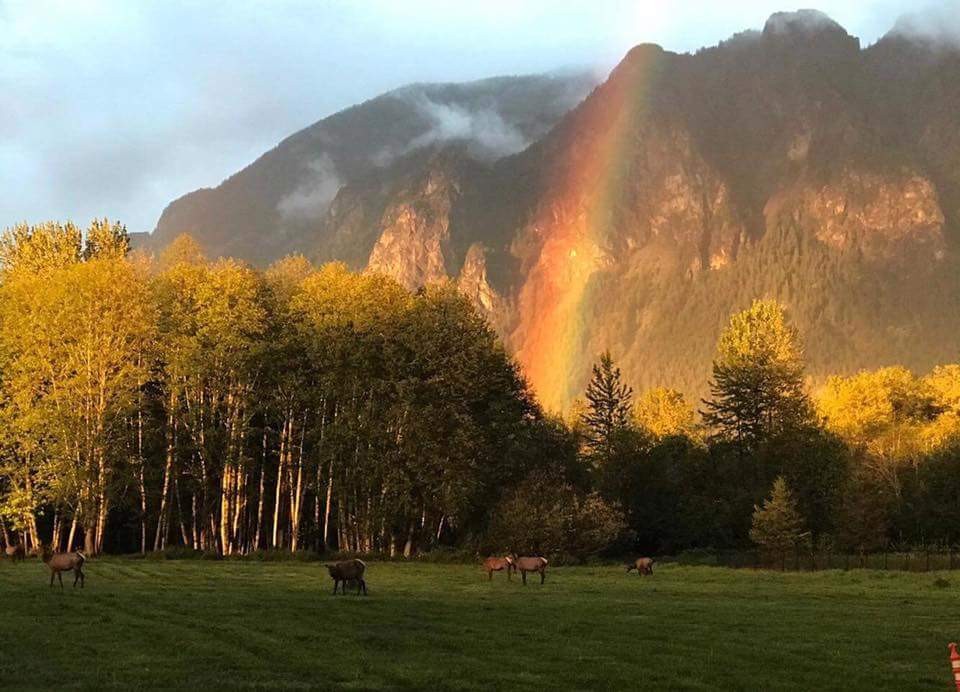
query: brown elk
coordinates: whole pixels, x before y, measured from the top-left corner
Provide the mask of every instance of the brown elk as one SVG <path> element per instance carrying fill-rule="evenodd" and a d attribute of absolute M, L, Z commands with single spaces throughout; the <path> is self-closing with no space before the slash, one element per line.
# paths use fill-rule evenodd
<path fill-rule="evenodd" d="M 41 550 L 41 556 L 43 561 L 51 571 L 50 586 L 52 588 L 55 576 L 63 589 L 62 573 L 72 571 L 75 577 L 73 586 L 76 587 L 78 580 L 82 589 L 85 583 L 85 576 L 82 569 L 86 559 L 82 552 L 54 553 L 48 545 L 42 545 Z"/>
<path fill-rule="evenodd" d="M 364 562 L 358 559 L 348 560 L 326 565 L 329 572 L 335 583 L 334 588 L 334 595 L 336 595 L 340 584 L 342 583 L 342 592 L 345 596 L 346 585 L 348 581 L 356 581 L 358 585 L 357 592 L 360 596 L 361 590 L 365 596 L 367 592 L 364 576 L 366 566 Z"/>
<path fill-rule="evenodd" d="M 541 584 L 545 583 L 545 574 L 548 561 L 544 558 L 539 556 L 527 557 L 513 557 L 514 570 L 519 570 L 521 573 L 523 584 L 526 585 L 526 572 L 539 572 L 541 579 Z"/>
<path fill-rule="evenodd" d="M 488 572 L 488 580 L 492 580 L 492 575 L 494 571 L 500 571 L 507 570 L 508 580 L 511 580 L 511 575 L 515 568 L 513 559 L 510 555 L 503 557 L 489 557 L 484 561 L 483 566 L 484 570 Z"/>
<path fill-rule="evenodd" d="M 6 556 L 16 562 L 23 560 L 25 557 L 25 550 L 22 543 L 15 545 L 8 545 L 4 551 Z"/>
<path fill-rule="evenodd" d="M 637 558 L 633 563 L 627 565 L 626 569 L 627 573 L 635 569 L 639 576 L 649 575 L 653 576 L 653 569 L 654 559 L 646 557 Z"/>

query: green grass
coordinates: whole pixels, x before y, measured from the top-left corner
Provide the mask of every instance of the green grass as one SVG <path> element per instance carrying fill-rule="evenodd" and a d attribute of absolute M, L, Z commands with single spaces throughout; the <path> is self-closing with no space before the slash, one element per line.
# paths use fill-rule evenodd
<path fill-rule="evenodd" d="M 946 644 L 960 638 L 960 575 L 857 571 L 791 574 L 663 565 L 652 579 L 625 575 L 620 567 L 555 568 L 542 587 L 534 579 L 527 588 L 499 573 L 491 584 L 476 566 L 374 563 L 368 567 L 369 597 L 331 596 L 332 585 L 321 563 L 170 561 L 106 559 L 87 563 L 87 589 L 49 589 L 43 566 L 34 560 L 18 564 L 0 563 L 0 688 L 164 688 L 523 689 L 834 689 L 947 690 L 952 685 Z"/>

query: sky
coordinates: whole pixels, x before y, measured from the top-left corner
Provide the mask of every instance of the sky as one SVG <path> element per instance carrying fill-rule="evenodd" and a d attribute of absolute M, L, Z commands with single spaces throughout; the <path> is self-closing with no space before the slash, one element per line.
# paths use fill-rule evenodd
<path fill-rule="evenodd" d="M 640 0 L 485 0 L 481 4 L 441 0 L 274 0 L 270 1 L 90 0 L 0 0 L 0 229 L 21 221 L 72 220 L 85 226 L 95 216 L 123 222 L 132 231 L 152 230 L 165 204 L 194 189 L 215 186 L 292 133 L 328 115 L 408 82 L 463 81 L 504 74 L 524 74 L 571 67 L 611 68 L 633 45 L 650 41 L 681 53 L 713 44 L 747 28 L 759 29 L 773 11 L 799 9 L 781 0 L 663 2 Z M 941 16 L 960 17 L 960 0 L 825 0 L 817 5 L 868 46 L 887 32 L 902 14 L 931 8 Z"/>

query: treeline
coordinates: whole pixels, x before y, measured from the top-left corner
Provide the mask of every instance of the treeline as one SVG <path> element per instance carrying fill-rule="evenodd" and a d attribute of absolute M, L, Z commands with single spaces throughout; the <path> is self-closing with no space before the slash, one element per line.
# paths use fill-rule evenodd
<path fill-rule="evenodd" d="M 712 549 L 756 546 L 776 552 L 808 548 L 864 552 L 899 546 L 956 545 L 960 538 L 960 365 L 943 365 L 922 378 L 898 366 L 831 379 L 811 397 L 806 384 L 801 343 L 782 306 L 772 301 L 756 301 L 750 308 L 733 316 L 719 339 L 708 396 L 696 413 L 679 392 L 659 388 L 641 395 L 636 402 L 607 355 L 596 368 L 580 419 L 603 497 L 622 506 L 638 547 L 669 554 L 692 548 Z"/>
<path fill-rule="evenodd" d="M 124 228 L 99 221 L 83 234 L 74 226 L 53 224 L 12 229 L 3 240 L 0 297 L 0 435 L 0 507 L 7 542 L 20 532 L 29 545 L 51 540 L 58 547 L 83 545 L 88 552 L 158 550 L 174 545 L 228 555 L 263 549 L 326 549 L 407 554 L 480 536 L 502 492 L 549 459 L 576 454 L 570 433 L 541 415 L 512 362 L 475 309 L 451 286 L 432 287 L 413 295 L 383 276 L 351 273 L 336 263 L 316 269 L 301 257 L 288 258 L 261 273 L 233 260 L 206 261 L 192 240 L 180 237 L 156 262 L 129 253 Z"/>
<path fill-rule="evenodd" d="M 945 366 L 922 378 L 899 367 L 833 380 L 814 398 L 806 389 L 800 340 L 778 303 L 761 302 L 733 317 L 718 345 L 709 399 L 694 408 L 676 390 L 658 389 L 635 396 L 608 354 L 600 358 L 585 396 L 565 421 L 544 414 L 492 330 L 453 285 L 436 285 L 412 294 L 382 275 L 351 273 L 338 263 L 318 267 L 292 256 L 261 272 L 232 260 L 208 261 L 190 237 L 180 237 L 157 259 L 130 252 L 124 228 L 102 221 L 82 232 L 72 225 L 19 226 L 5 233 L 0 248 L 0 525 L 4 542 L 51 542 L 59 549 L 82 546 L 91 553 L 189 549 L 230 556 L 260 550 L 335 550 L 408 556 L 446 546 L 467 551 L 534 551 L 577 558 L 636 550 L 664 553 L 758 543 L 773 548 L 813 541 L 864 550 L 891 542 L 955 542 L 960 536 L 960 366 Z"/>

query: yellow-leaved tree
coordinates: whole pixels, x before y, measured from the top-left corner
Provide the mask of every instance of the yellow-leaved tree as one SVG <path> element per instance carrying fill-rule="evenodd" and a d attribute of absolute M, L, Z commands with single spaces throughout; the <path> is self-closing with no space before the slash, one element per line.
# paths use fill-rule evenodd
<path fill-rule="evenodd" d="M 5 362 L 2 392 L 9 403 L 6 419 L 13 432 L 11 456 L 22 468 L 15 481 L 18 512 L 33 511 L 45 500 L 55 506 L 54 539 L 62 532 L 61 513 L 72 516 L 70 537 L 82 526 L 86 550 L 95 554 L 103 549 L 106 518 L 112 503 L 115 477 L 128 462 L 127 425 L 138 404 L 139 387 L 144 381 L 155 328 L 145 266 L 126 257 L 126 231 L 121 225 L 100 221 L 91 224 L 83 250 L 75 227 L 50 224 L 31 228 L 19 227 L 8 233 L 2 244 L 4 268 L 0 300 L 0 336 Z"/>

